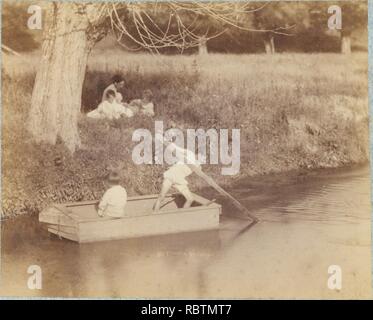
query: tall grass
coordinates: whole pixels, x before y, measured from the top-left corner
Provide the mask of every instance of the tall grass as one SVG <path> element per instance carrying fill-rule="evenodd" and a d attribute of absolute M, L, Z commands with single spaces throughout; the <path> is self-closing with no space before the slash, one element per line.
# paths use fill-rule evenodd
<path fill-rule="evenodd" d="M 82 97 L 82 115 L 79 125 L 83 148 L 70 156 L 62 144 L 51 146 L 34 144 L 24 128 L 30 103 L 33 82 L 38 63 L 37 56 L 18 58 L 4 57 L 3 82 L 3 128 L 3 159 L 2 182 L 3 215 L 9 216 L 17 214 L 36 212 L 51 201 L 97 199 L 103 191 L 101 180 L 108 167 L 119 166 L 123 174 L 123 182 L 130 194 L 153 193 L 159 190 L 163 166 L 137 166 L 132 163 L 131 154 L 134 144 L 131 140 L 132 132 L 137 128 L 148 128 L 153 131 L 154 120 L 163 120 L 167 128 L 171 122 L 182 128 L 241 128 L 241 167 L 240 176 L 261 174 L 305 168 L 309 169 L 350 165 L 366 161 L 368 156 L 367 54 L 356 54 L 349 56 L 330 54 L 229 55 L 215 54 L 202 57 L 196 56 L 155 56 L 144 54 L 131 55 L 121 52 L 93 53 L 89 61 Z M 140 97 L 144 88 L 153 90 L 156 110 L 156 119 L 141 117 L 114 122 L 96 121 L 85 118 L 84 112 L 96 107 L 104 88 L 114 73 L 123 73 L 127 85 L 122 93 L 126 101 Z M 220 177 L 220 166 L 206 165 L 204 169 L 221 182 L 230 184 L 236 177 Z M 200 182 L 192 178 L 192 185 L 197 188 Z"/>

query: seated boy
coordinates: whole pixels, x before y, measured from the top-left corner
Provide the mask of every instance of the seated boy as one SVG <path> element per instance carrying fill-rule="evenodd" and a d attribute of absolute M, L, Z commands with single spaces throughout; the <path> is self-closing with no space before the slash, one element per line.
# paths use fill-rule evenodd
<path fill-rule="evenodd" d="M 107 177 L 105 183 L 107 185 L 108 189 L 107 189 L 98 205 L 98 216 L 102 217 L 106 216 L 118 218 L 125 216 L 125 208 L 127 201 L 127 193 L 125 189 L 120 184 L 120 178 L 118 173 L 112 170 Z"/>
<path fill-rule="evenodd" d="M 152 101 L 153 96 L 152 91 L 148 89 L 149 90 L 144 90 L 142 99 L 136 99 L 131 101 L 128 106 L 133 112 L 134 113 L 140 113 L 149 116 L 154 116 L 155 114 L 154 109 L 154 105 Z"/>
<path fill-rule="evenodd" d="M 162 202 L 165 198 L 168 191 L 173 187 L 179 191 L 186 199 L 186 201 L 183 207 L 188 209 L 194 201 L 193 195 L 189 189 L 187 180 L 185 178 L 193 173 L 191 166 L 195 166 L 200 170 L 200 165 L 196 159 L 194 153 L 187 149 L 180 148 L 175 143 L 169 143 L 170 148 L 176 151 L 176 156 L 179 157 L 178 162 L 170 167 L 163 175 L 164 178 L 160 194 L 154 206 L 154 211 L 158 212 L 160 208 Z"/>

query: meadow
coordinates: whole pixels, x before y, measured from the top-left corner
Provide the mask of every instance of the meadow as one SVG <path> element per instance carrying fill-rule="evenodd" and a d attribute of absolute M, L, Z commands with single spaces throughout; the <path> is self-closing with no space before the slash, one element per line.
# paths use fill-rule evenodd
<path fill-rule="evenodd" d="M 104 190 L 102 180 L 109 167 L 118 167 L 122 170 L 123 183 L 130 195 L 155 193 L 159 191 L 164 167 L 160 165 L 135 165 L 131 158 L 132 147 L 137 143 L 131 141 L 132 132 L 139 127 L 153 130 L 155 120 L 163 120 L 167 127 L 175 126 L 182 129 L 193 128 L 237 128 L 241 129 L 241 170 L 237 176 L 220 176 L 220 165 L 206 165 L 203 169 L 221 184 L 227 186 L 244 177 L 291 171 L 350 166 L 367 162 L 369 153 L 368 130 L 367 53 L 355 53 L 351 55 L 329 54 L 293 54 L 255 55 L 211 54 L 204 56 L 155 56 L 148 54 L 131 54 L 120 51 L 105 52 L 97 50 L 90 56 L 82 97 L 82 114 L 79 124 L 82 147 L 71 156 L 61 142 L 55 146 L 34 144 L 25 128 L 35 74 L 38 67 L 38 53 L 19 57 L 3 56 L 2 85 L 2 217 L 36 213 L 50 202 L 59 202 L 98 199 Z M 96 107 L 101 95 L 111 76 L 120 72 L 126 79 L 125 89 L 122 93 L 125 101 L 141 97 L 143 89 L 151 89 L 154 95 L 156 118 L 138 117 L 111 122 L 88 119 L 83 114 Z M 196 177 L 191 179 L 192 188 L 200 188 L 205 184 Z"/>

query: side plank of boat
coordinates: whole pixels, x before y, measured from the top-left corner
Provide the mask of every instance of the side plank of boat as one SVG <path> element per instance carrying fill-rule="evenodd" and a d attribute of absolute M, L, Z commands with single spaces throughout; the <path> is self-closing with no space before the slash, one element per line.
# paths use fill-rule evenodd
<path fill-rule="evenodd" d="M 171 195 L 166 198 L 162 207 L 159 213 L 153 213 L 152 207 L 156 199 L 157 195 L 152 195 L 148 196 L 129 197 L 127 207 L 128 216 L 122 218 L 98 217 L 95 206 L 98 201 L 88 201 L 54 205 L 42 211 L 39 215 L 39 221 L 47 226 L 48 231 L 60 237 L 81 243 L 121 239 L 147 236 L 216 229 L 219 227 L 219 217 L 221 213 L 221 206 L 200 196 L 195 197 L 196 200 L 192 207 L 186 209 L 182 208 L 182 203 L 177 199 L 182 199 L 177 195 Z"/>

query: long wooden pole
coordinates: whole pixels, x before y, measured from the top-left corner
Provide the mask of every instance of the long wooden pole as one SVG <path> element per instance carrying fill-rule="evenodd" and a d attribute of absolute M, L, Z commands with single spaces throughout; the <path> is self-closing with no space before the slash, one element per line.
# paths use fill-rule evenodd
<path fill-rule="evenodd" d="M 212 187 L 224 196 L 228 197 L 238 209 L 244 212 L 248 217 L 252 219 L 255 223 L 259 221 L 259 219 L 255 216 L 249 212 L 249 210 L 245 207 L 236 199 L 217 184 L 211 177 L 206 174 L 196 166 L 191 164 L 187 164 L 193 171 L 194 172 L 203 179 Z"/>

